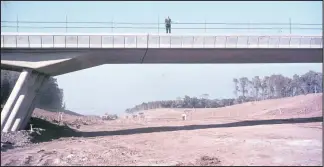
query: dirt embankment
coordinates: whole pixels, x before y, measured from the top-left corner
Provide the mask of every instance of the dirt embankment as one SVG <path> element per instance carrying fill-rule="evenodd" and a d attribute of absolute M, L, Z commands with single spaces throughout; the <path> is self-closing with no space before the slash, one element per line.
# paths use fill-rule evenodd
<path fill-rule="evenodd" d="M 1 133 L 1 151 L 5 151 L 9 149 L 21 147 L 28 146 L 32 145 L 36 143 L 50 141 L 64 137 L 76 137 L 81 136 L 80 132 L 76 131 L 82 126 L 89 126 L 93 125 L 104 124 L 100 117 L 92 116 L 85 116 L 79 115 L 62 113 L 62 118 L 59 112 L 51 112 L 44 110 L 36 108 L 32 115 L 31 119 L 28 124 L 25 131 L 23 130 L 16 132 Z M 32 123 L 33 131 L 29 131 Z"/>
<path fill-rule="evenodd" d="M 52 123 L 59 124 L 67 125 L 72 127 L 76 127 L 84 125 L 91 125 L 102 124 L 104 121 L 98 116 L 79 116 L 73 115 L 66 113 L 62 113 L 62 115 L 59 114 L 61 113 L 55 112 L 50 112 L 43 110 L 39 109 L 35 109 L 35 110 L 32 115 L 33 118 L 40 118 L 40 119 L 48 121 Z"/>

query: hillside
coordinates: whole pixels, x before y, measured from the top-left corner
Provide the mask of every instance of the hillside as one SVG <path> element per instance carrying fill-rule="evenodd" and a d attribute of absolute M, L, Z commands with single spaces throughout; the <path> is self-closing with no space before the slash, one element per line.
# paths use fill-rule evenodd
<path fill-rule="evenodd" d="M 77 116 L 83 116 L 83 115 L 69 110 L 64 110 L 64 113 L 67 114 Z"/>
<path fill-rule="evenodd" d="M 147 118 L 156 119 L 161 119 L 165 118 L 170 119 L 179 119 L 184 110 L 192 110 L 192 120 L 213 119 L 218 119 L 224 117 L 236 119 L 263 119 L 286 118 L 296 118 L 313 117 L 322 116 L 322 93 L 317 94 L 313 94 L 303 95 L 278 99 L 274 99 L 254 102 L 250 102 L 219 108 L 181 108 L 155 109 L 143 111 Z M 131 117 L 131 114 L 124 114 L 123 117 L 127 116 Z"/>

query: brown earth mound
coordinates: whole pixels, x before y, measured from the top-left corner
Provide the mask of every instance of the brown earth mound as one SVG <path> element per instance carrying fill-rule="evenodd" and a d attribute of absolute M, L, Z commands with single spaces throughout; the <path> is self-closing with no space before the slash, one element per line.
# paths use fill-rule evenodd
<path fill-rule="evenodd" d="M 79 128 L 84 125 L 91 125 L 102 124 L 104 121 L 98 116 L 78 116 L 74 114 L 72 115 L 67 113 L 63 113 L 62 116 L 62 118 L 59 112 L 51 112 L 44 110 L 36 108 L 33 113 L 31 117 L 38 118 L 48 121 L 52 123 L 57 124 L 67 125 L 74 128 Z"/>

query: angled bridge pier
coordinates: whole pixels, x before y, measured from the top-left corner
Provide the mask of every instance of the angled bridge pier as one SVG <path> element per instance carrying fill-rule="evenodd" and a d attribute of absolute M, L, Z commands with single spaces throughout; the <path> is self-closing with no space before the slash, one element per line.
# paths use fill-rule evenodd
<path fill-rule="evenodd" d="M 49 77 L 29 69 L 24 69 L 21 73 L 3 109 L 1 113 L 1 131 L 4 132 L 15 131 L 24 129 L 26 127 L 34 109 L 35 108 L 36 96 L 43 83 Z"/>

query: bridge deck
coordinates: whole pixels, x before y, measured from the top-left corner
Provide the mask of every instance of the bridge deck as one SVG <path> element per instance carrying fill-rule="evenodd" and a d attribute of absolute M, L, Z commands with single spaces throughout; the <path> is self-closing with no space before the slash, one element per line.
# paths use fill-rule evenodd
<path fill-rule="evenodd" d="M 81 34 L 63 33 L 59 34 L 1 33 L 1 68 L 20 71 L 25 68 L 29 68 L 48 75 L 59 75 L 92 67 L 104 64 L 157 63 L 264 63 L 323 63 L 322 36 L 280 36 L 240 35 L 213 35 L 207 34 L 203 35 L 145 34 Z"/>
<path fill-rule="evenodd" d="M 162 34 L 97 34 L 65 33 L 53 33 L 49 34 L 33 33 L 1 33 L 1 48 L 322 48 L 322 36 L 281 36 L 247 35 L 212 35 L 208 34 L 200 35 L 184 35 Z"/>

